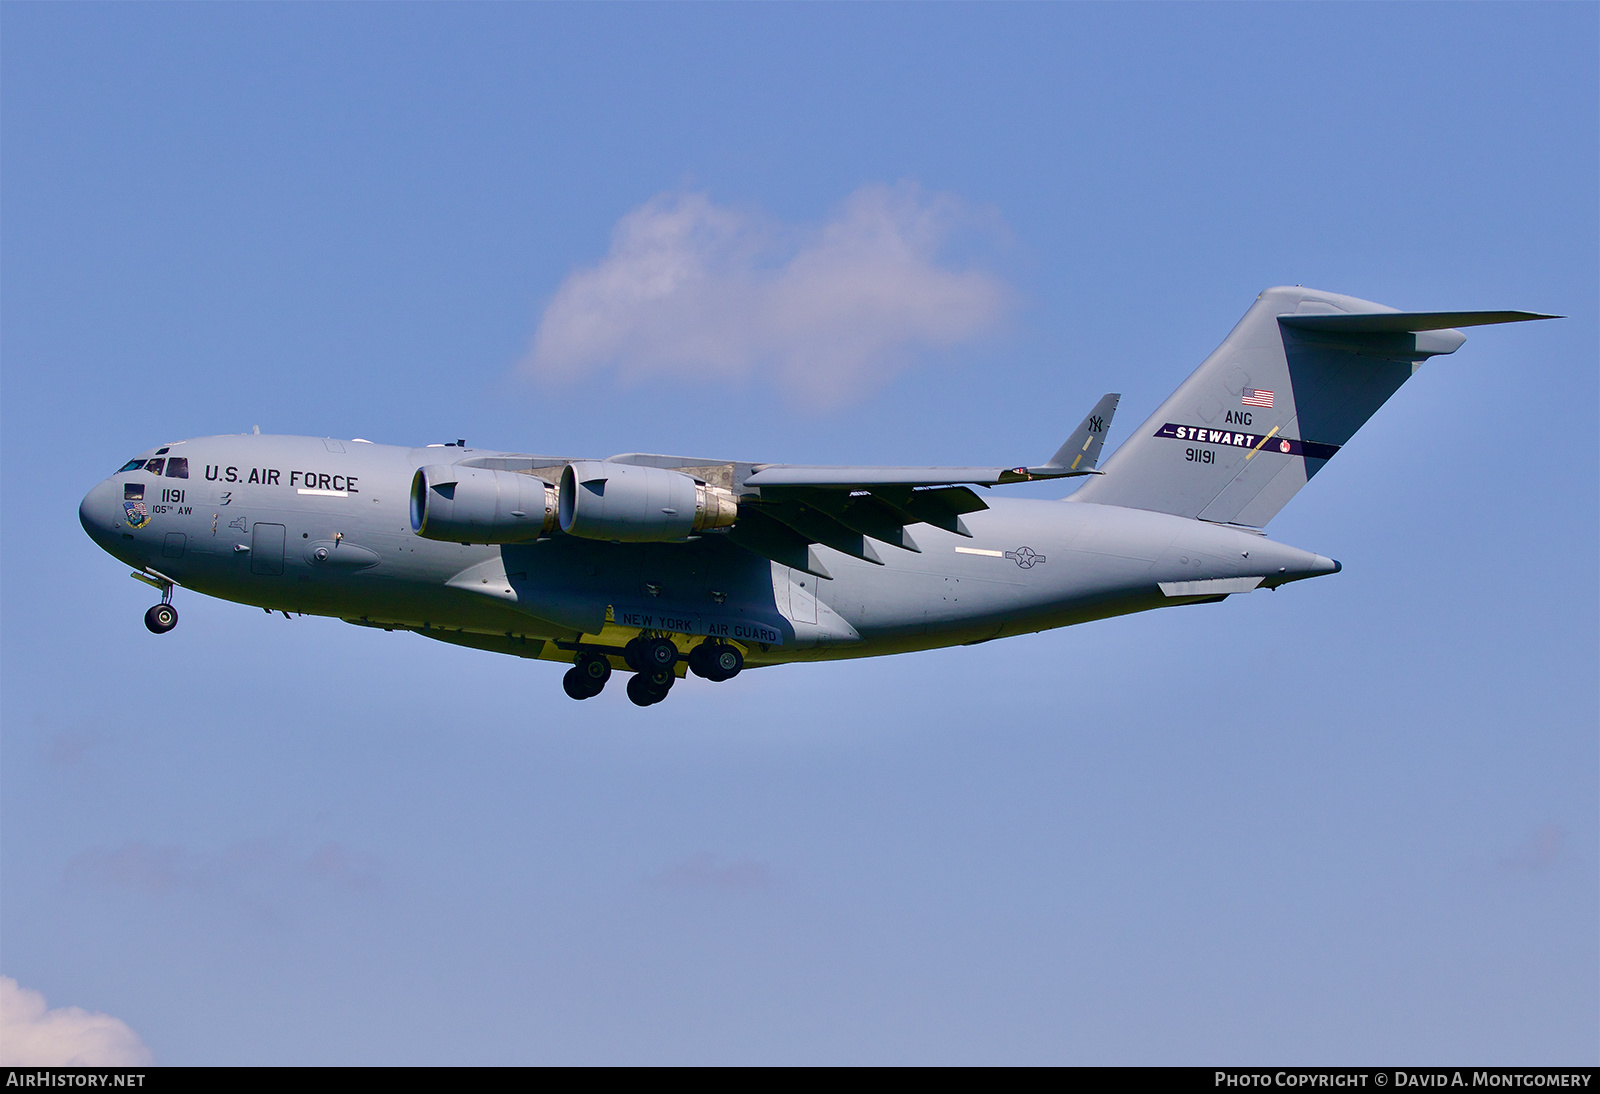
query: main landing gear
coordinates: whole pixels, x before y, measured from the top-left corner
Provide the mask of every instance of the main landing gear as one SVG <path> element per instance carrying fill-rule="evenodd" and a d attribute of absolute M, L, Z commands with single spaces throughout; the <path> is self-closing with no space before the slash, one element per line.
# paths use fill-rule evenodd
<path fill-rule="evenodd" d="M 743 656 L 736 647 L 708 640 L 693 648 L 688 655 L 688 668 L 698 676 L 716 682 L 725 681 L 737 675 L 743 668 Z"/>
<path fill-rule="evenodd" d="M 624 660 L 634 672 L 627 685 L 628 698 L 635 704 L 642 707 L 661 702 L 667 695 L 676 679 L 675 666 L 679 658 L 676 645 L 669 639 L 662 637 L 647 637 L 642 635 L 626 644 L 623 651 Z"/>
<path fill-rule="evenodd" d="M 610 662 L 603 656 L 589 651 L 579 655 L 572 669 L 568 670 L 563 679 L 563 687 L 570 697 L 577 700 L 587 699 L 599 694 L 609 679 L 612 672 Z"/>
<path fill-rule="evenodd" d="M 675 667 L 680 657 L 676 646 L 669 638 L 641 636 L 627 643 L 622 652 L 623 659 L 632 673 L 625 688 L 630 701 L 642 707 L 662 702 L 676 681 Z M 688 668 L 698 676 L 713 681 L 724 681 L 737 675 L 743 668 L 743 654 L 734 646 L 708 639 L 691 649 L 687 657 Z M 563 688 L 572 699 L 583 700 L 599 694 L 613 673 L 608 657 L 592 650 L 578 654 L 573 667 L 563 677 Z"/>
<path fill-rule="evenodd" d="M 636 673 L 629 678 L 626 690 L 628 697 L 635 705 L 643 707 L 658 703 L 665 699 L 675 680 L 675 675 L 670 669 Z"/>

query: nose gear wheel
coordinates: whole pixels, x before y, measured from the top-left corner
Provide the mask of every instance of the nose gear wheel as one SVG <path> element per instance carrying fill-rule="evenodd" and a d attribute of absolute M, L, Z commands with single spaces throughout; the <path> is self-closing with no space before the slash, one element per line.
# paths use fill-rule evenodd
<path fill-rule="evenodd" d="M 164 602 L 148 609 L 144 616 L 144 624 L 152 633 L 161 634 L 168 632 L 176 626 L 178 619 L 178 613 L 170 603 Z"/>

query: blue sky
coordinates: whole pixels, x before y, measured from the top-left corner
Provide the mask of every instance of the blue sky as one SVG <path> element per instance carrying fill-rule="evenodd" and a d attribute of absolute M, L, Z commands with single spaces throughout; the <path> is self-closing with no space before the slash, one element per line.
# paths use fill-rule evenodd
<path fill-rule="evenodd" d="M 934 1062 L 1592 1063 L 1600 1002 L 1597 548 L 1597 10 L 1591 5 L 384 5 L 7 5 L 0 13 L 0 497 L 0 749 L 0 971 L 49 1001 L 120 1018 L 161 1063 Z M 1410 309 L 1529 308 L 1570 319 L 1474 332 L 1461 352 L 1429 363 L 1271 526 L 1273 537 L 1342 560 L 1343 574 L 1269 593 L 952 651 L 751 673 L 726 686 L 687 684 L 657 708 L 565 699 L 556 668 L 188 596 L 179 629 L 158 640 L 139 623 L 150 596 L 77 528 L 78 498 L 132 453 L 165 440 L 246 429 L 586 455 L 635 450 L 802 462 L 1011 463 L 1046 458 L 1102 391 L 1124 392 L 1115 445 L 1218 343 L 1263 287 L 1298 282 Z M 692 323 L 657 313 L 612 342 L 555 342 L 567 302 L 630 256 L 628 229 L 686 223 L 667 257 L 704 265 Z M 825 303 L 837 273 L 883 290 L 865 312 Z"/>

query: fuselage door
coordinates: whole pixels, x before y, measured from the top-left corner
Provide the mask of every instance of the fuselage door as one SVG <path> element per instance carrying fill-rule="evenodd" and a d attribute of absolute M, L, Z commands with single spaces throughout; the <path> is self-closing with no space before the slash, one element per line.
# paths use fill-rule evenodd
<path fill-rule="evenodd" d="M 253 527 L 253 536 L 251 552 L 251 569 L 254 574 L 270 576 L 282 575 L 284 570 L 285 526 L 280 524 L 256 523 Z"/>
<path fill-rule="evenodd" d="M 790 618 L 792 622 L 816 624 L 818 619 L 816 589 L 819 579 L 813 575 L 797 570 L 791 570 L 791 583 L 789 593 Z"/>

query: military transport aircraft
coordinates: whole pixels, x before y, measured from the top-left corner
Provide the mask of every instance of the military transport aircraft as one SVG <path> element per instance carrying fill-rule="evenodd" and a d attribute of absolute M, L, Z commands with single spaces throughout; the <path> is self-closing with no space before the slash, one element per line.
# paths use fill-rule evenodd
<path fill-rule="evenodd" d="M 1098 460 L 1119 396 L 1106 394 L 1050 460 L 1021 467 L 800 466 L 633 453 L 594 460 L 468 449 L 464 442 L 411 448 L 333 439 L 250 434 L 199 438 L 162 445 L 132 459 L 83 498 L 79 517 L 90 537 L 163 595 L 144 620 L 159 635 L 177 624 L 172 591 L 179 586 L 273 611 L 318 614 L 495 652 L 570 664 L 563 686 L 574 700 L 598 695 L 615 669 L 630 671 L 626 694 L 640 707 L 661 701 L 684 670 L 721 682 L 750 667 L 969 644 L 1165 606 L 1208 602 L 1341 570 L 1333 559 L 1266 539 L 1262 529 L 1428 357 L 1455 352 L 1466 338 L 1453 328 L 1554 317 L 1520 311 L 1408 313 L 1354 298 L 1295 286 L 1265 290 L 1224 342 L 1101 467 Z M 983 496 L 972 488 L 1074 476 L 1088 480 L 1064 501 Z"/>

